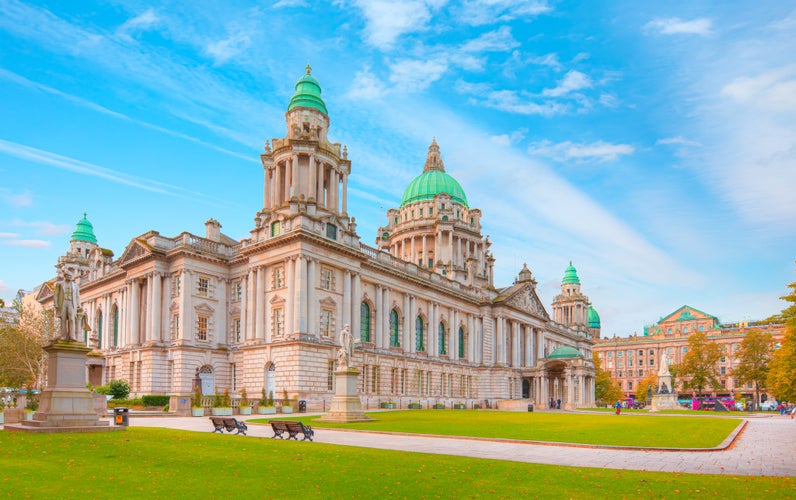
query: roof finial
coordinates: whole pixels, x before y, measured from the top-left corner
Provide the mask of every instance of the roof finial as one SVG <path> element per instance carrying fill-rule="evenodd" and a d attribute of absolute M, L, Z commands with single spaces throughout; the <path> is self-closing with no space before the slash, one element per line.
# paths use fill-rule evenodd
<path fill-rule="evenodd" d="M 309 63 L 310 62 L 308 62 L 305 68 L 307 76 L 308 75 L 310 75 L 312 69 Z"/>
<path fill-rule="evenodd" d="M 439 145 L 437 144 L 435 136 L 434 136 L 428 152 L 426 162 L 424 168 L 424 172 L 428 172 L 434 170 L 445 172 L 444 164 L 441 157 Z"/>

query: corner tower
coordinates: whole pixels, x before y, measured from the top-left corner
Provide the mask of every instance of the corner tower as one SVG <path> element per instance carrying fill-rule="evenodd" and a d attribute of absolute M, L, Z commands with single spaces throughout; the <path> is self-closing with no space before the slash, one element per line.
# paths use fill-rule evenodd
<path fill-rule="evenodd" d="M 465 284 L 482 287 L 492 285 L 494 259 L 489 252 L 490 241 L 482 236 L 480 223 L 481 211 L 469 207 L 466 195 L 458 181 L 446 173 L 439 146 L 434 138 L 429 148 L 423 172 L 409 183 L 403 194 L 400 208 L 387 211 L 387 225 L 379 228 L 376 242 L 379 249 L 385 249 L 393 256 Z"/>
<path fill-rule="evenodd" d="M 552 304 L 554 321 L 587 334 L 589 329 L 589 310 L 590 306 L 588 297 L 581 293 L 581 284 L 575 268 L 570 260 L 569 266 L 566 269 L 562 280 L 561 293 L 555 298 Z"/>
<path fill-rule="evenodd" d="M 338 143 L 329 142 L 327 135 L 330 123 L 326 106 L 321 96 L 321 86 L 311 73 L 311 67 L 307 65 L 305 74 L 296 82 L 294 95 L 289 101 L 286 113 L 286 136 L 266 143 L 261 158 L 264 174 L 263 207 L 254 220 L 258 228 L 270 228 L 271 233 L 295 229 L 302 224 L 301 215 L 312 219 L 312 223 L 322 222 L 352 233 L 355 229 L 347 214 L 347 186 L 352 164 L 347 158 L 347 150 Z"/>

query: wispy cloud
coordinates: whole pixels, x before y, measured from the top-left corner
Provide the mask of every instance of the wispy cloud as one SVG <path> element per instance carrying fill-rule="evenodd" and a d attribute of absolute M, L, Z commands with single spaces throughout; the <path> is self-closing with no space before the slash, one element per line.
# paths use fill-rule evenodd
<path fill-rule="evenodd" d="M 547 1 L 539 0 L 464 0 L 458 15 L 460 22 L 474 26 L 502 23 L 521 18 L 535 17 L 553 11 Z"/>
<path fill-rule="evenodd" d="M 143 12 L 139 15 L 130 19 L 121 25 L 117 30 L 117 34 L 124 37 L 129 37 L 131 33 L 148 30 L 158 25 L 161 21 L 160 17 L 155 13 L 154 9 L 150 8 Z"/>
<path fill-rule="evenodd" d="M 271 6 L 275 9 L 279 8 L 300 7 L 307 7 L 308 3 L 304 0 L 280 0 Z"/>
<path fill-rule="evenodd" d="M 347 94 L 350 99 L 360 99 L 371 100 L 383 97 L 387 89 L 387 85 L 375 76 L 369 67 L 367 66 L 356 73 L 351 86 Z"/>
<path fill-rule="evenodd" d="M 249 33 L 241 31 L 231 35 L 225 39 L 210 43 L 205 47 L 205 53 L 209 56 L 214 59 L 215 64 L 220 65 L 232 58 L 248 49 L 251 44 L 251 38 Z"/>
<path fill-rule="evenodd" d="M 698 147 L 702 145 L 699 142 L 688 139 L 681 136 L 676 136 L 674 137 L 664 138 L 656 141 L 656 145 L 672 145 L 689 146 Z"/>
<path fill-rule="evenodd" d="M 791 111 L 796 110 L 796 66 L 791 66 L 768 71 L 753 77 L 744 77 L 735 79 L 721 89 L 721 94 L 741 103 L 746 104 L 758 109 L 770 111 Z"/>
<path fill-rule="evenodd" d="M 154 180 L 133 176 L 104 167 L 28 146 L 0 139 L 0 153 L 37 163 L 80 174 L 101 178 L 111 182 L 166 195 L 178 197 L 186 197 L 197 196 L 207 199 L 227 202 L 196 192 Z"/>
<path fill-rule="evenodd" d="M 401 60 L 390 65 L 390 80 L 398 89 L 403 90 L 418 91 L 427 88 L 430 84 L 439 79 L 448 67 L 443 61 Z"/>
<path fill-rule="evenodd" d="M 0 188 L 0 198 L 5 203 L 13 207 L 20 207 L 31 206 L 33 203 L 33 195 L 28 189 L 21 193 L 14 193 L 10 190 L 5 188 Z"/>
<path fill-rule="evenodd" d="M 8 240 L 3 242 L 4 245 L 31 248 L 43 248 L 50 247 L 51 243 L 50 241 L 30 239 L 26 239 L 22 240 L 19 239 L 15 240 Z"/>
<path fill-rule="evenodd" d="M 523 140 L 525 136 L 528 131 L 525 127 L 514 131 L 508 134 L 504 134 L 493 136 L 490 138 L 492 142 L 504 146 L 510 146 L 519 142 Z"/>
<path fill-rule="evenodd" d="M 633 146 L 626 144 L 613 144 L 600 141 L 589 144 L 579 144 L 568 141 L 557 143 L 553 143 L 549 141 L 543 141 L 532 144 L 527 151 L 532 155 L 550 158 L 559 162 L 563 162 L 571 160 L 583 162 L 593 161 L 598 162 L 604 162 L 616 160 L 620 156 L 632 154 L 635 150 Z"/>
<path fill-rule="evenodd" d="M 51 222 L 43 221 L 23 221 L 19 219 L 14 219 L 9 224 L 10 226 L 17 227 L 27 227 L 35 229 L 36 234 L 46 236 L 60 236 L 68 233 L 70 228 L 68 225 L 62 224 L 55 224 Z"/>
<path fill-rule="evenodd" d="M 10 238 L 15 239 L 20 237 L 20 234 L 18 233 L 4 232 L 0 232 L 0 238 Z"/>
<path fill-rule="evenodd" d="M 511 90 L 493 90 L 486 84 L 458 81 L 455 88 L 460 94 L 471 95 L 471 103 L 477 105 L 509 112 L 524 115 L 533 115 L 550 116 L 563 113 L 569 109 L 566 105 L 551 99 L 537 102 L 535 97 L 527 93 Z"/>
<path fill-rule="evenodd" d="M 707 18 L 698 18 L 691 20 L 682 20 L 676 17 L 670 18 L 660 18 L 652 20 L 645 25 L 646 30 L 666 35 L 683 34 L 692 34 L 705 36 L 711 34 L 712 20 Z"/>
<path fill-rule="evenodd" d="M 521 45 L 512 35 L 510 27 L 506 26 L 502 26 L 497 30 L 485 33 L 479 37 L 465 43 L 461 46 L 461 50 L 465 52 L 506 52 Z"/>
<path fill-rule="evenodd" d="M 426 25 L 431 19 L 433 10 L 437 7 L 437 2 L 432 1 L 410 0 L 357 0 L 353 3 L 364 13 L 366 24 L 366 41 L 376 47 L 383 50 L 391 48 L 398 38 L 406 34 L 412 33 L 426 29 Z"/>
<path fill-rule="evenodd" d="M 570 70 L 558 84 L 556 87 L 543 90 L 542 95 L 552 97 L 559 97 L 564 96 L 578 90 L 584 89 L 592 87 L 593 83 L 589 76 L 576 70 Z"/>

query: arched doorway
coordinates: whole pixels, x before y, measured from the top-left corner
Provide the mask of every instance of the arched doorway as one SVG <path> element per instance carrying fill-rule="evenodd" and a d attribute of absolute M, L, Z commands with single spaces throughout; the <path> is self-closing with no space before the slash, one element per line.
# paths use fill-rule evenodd
<path fill-rule="evenodd" d="M 273 398 L 275 389 L 275 364 L 271 363 L 265 368 L 265 391 L 266 397 Z"/>
<path fill-rule="evenodd" d="M 527 379 L 523 379 L 522 384 L 522 398 L 525 399 L 529 399 L 530 397 L 530 381 Z"/>
<path fill-rule="evenodd" d="M 208 365 L 203 365 L 199 371 L 199 378 L 201 382 L 201 390 L 203 396 L 207 396 L 214 395 L 215 391 L 214 374 L 212 366 Z"/>

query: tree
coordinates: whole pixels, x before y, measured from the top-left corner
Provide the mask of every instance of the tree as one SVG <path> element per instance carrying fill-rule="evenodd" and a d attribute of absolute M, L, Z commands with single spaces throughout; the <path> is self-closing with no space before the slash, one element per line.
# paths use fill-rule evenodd
<path fill-rule="evenodd" d="M 609 404 L 621 399 L 623 399 L 623 394 L 616 380 L 613 379 L 608 372 L 602 369 L 601 361 L 598 356 L 598 352 L 594 352 L 595 380 L 595 398 L 597 401 L 601 400 Z"/>
<path fill-rule="evenodd" d="M 768 387 L 779 401 L 796 401 L 796 282 L 787 285 L 792 289 L 791 293 L 781 298 L 792 304 L 776 316 L 777 320 L 785 323 L 785 334 L 780 348 L 775 351 L 770 367 L 767 383 Z"/>
<path fill-rule="evenodd" d="M 12 307 L 16 313 L 10 321 L 0 321 L 0 385 L 19 388 L 29 386 L 40 388 L 40 380 L 46 365 L 46 358 L 43 348 L 49 339 L 47 333 L 50 329 L 49 320 L 43 311 L 31 305 L 23 306 L 19 300 L 14 300 Z"/>
<path fill-rule="evenodd" d="M 678 376 L 685 378 L 691 377 L 682 384 L 685 389 L 696 389 L 697 394 L 701 394 L 704 388 L 709 387 L 713 388 L 719 386 L 717 363 L 722 355 L 721 347 L 716 343 L 709 341 L 705 332 L 697 332 L 690 335 L 688 342 L 688 350 L 678 368 Z"/>
<path fill-rule="evenodd" d="M 648 393 L 648 388 L 652 387 L 652 393 L 654 394 L 657 388 L 658 379 L 656 373 L 650 372 L 644 379 L 640 381 L 636 389 L 635 396 L 636 401 L 646 401 Z M 647 403 L 650 404 L 649 400 Z"/>
<path fill-rule="evenodd" d="M 733 375 L 738 378 L 739 384 L 753 383 L 755 391 L 755 405 L 760 401 L 759 396 L 759 391 L 761 386 L 765 386 L 770 366 L 769 364 L 771 360 L 773 352 L 772 334 L 755 330 L 751 330 L 744 337 L 736 354 L 737 366 L 733 371 Z"/>

